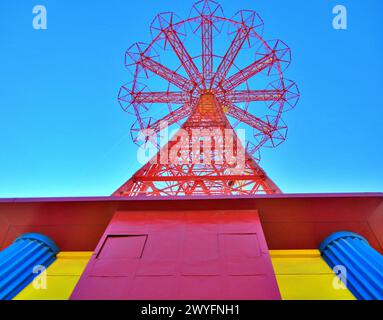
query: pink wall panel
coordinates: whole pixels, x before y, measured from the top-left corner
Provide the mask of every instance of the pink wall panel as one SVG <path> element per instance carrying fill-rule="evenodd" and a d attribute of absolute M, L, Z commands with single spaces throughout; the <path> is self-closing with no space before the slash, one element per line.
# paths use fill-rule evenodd
<path fill-rule="evenodd" d="M 120 283 L 115 283 L 117 293 L 113 298 L 124 299 L 281 299 L 259 218 L 256 210 L 230 211 L 230 210 L 211 211 L 186 211 L 170 212 L 153 211 L 136 213 L 132 212 L 117 212 L 110 223 L 74 292 L 71 299 L 108 299 L 112 297 L 106 290 L 105 277 L 113 279 L 118 276 L 122 278 Z"/>

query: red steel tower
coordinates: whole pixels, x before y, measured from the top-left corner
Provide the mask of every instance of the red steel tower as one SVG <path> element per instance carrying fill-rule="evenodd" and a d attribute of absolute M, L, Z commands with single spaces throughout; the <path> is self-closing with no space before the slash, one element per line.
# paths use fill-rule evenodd
<path fill-rule="evenodd" d="M 214 1 L 203 0 L 194 4 L 189 19 L 181 20 L 170 12 L 159 14 L 151 25 L 152 40 L 150 44 L 136 43 L 126 51 L 125 62 L 134 79 L 119 90 L 119 102 L 123 109 L 138 118 L 131 130 L 132 138 L 142 149 L 157 148 L 159 152 L 115 192 L 113 196 L 136 196 L 140 195 L 167 196 L 198 195 L 242 195 L 262 193 L 266 194 L 281 193 L 280 189 L 266 174 L 257 163 L 260 147 L 276 147 L 286 139 L 287 129 L 281 118 L 282 113 L 295 107 L 299 99 L 299 92 L 295 83 L 284 78 L 283 73 L 290 63 L 291 57 L 290 49 L 280 40 L 266 41 L 262 38 L 263 22 L 256 12 L 248 10 L 239 11 L 232 19 L 225 18 L 221 6 Z M 168 128 L 179 129 L 167 143 L 161 143 Z M 188 29 L 192 34 L 187 37 Z"/>

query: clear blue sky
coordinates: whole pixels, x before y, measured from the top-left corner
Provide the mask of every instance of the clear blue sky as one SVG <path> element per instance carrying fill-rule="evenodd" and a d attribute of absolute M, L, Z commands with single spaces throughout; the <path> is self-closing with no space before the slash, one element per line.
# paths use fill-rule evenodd
<path fill-rule="evenodd" d="M 149 25 L 156 13 L 173 10 L 182 17 L 187 16 L 194 1 L 154 0 L 133 1 L 127 0 L 80 1 L 70 0 L 1 0 L 0 8 L 0 197 L 81 196 L 96 196 L 109 195 L 139 168 L 136 158 L 136 146 L 131 142 L 129 132 L 133 119 L 121 110 L 116 100 L 119 87 L 129 79 L 123 64 L 124 51 L 134 42 L 150 40 Z M 292 48 L 293 62 L 286 74 L 299 84 L 302 96 L 298 107 L 284 117 L 289 127 L 289 139 L 278 148 L 264 151 L 261 165 L 285 193 L 310 192 L 383 192 L 382 144 L 383 112 L 382 91 L 383 61 L 383 0 L 243 0 L 239 1 L 221 0 L 226 16 L 231 16 L 240 9 L 252 9 L 258 11 L 265 23 L 264 38 L 280 38 Z M 337 3 L 348 7 L 348 31 L 337 31 L 332 28 L 332 9 Z M 48 12 L 48 30 L 35 31 L 32 27 L 32 7 L 38 4 L 46 5 Z"/>

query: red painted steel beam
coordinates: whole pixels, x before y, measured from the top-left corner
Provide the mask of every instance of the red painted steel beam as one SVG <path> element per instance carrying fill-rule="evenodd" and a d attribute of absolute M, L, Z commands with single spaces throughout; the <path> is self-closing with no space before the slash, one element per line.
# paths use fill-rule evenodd
<path fill-rule="evenodd" d="M 200 176 L 195 176 L 193 177 L 193 181 L 199 180 L 204 181 L 234 181 L 238 180 L 241 181 L 252 180 L 256 180 L 260 179 L 260 175 L 202 175 Z M 191 177 L 185 176 L 181 176 L 175 175 L 177 176 L 138 176 L 135 178 L 139 181 L 147 182 L 148 181 L 189 181 Z"/>
<path fill-rule="evenodd" d="M 240 91 L 233 91 L 226 95 L 226 99 L 231 101 L 233 103 L 247 102 L 268 101 L 278 101 L 284 98 L 285 91 L 283 90 L 244 90 Z"/>
<path fill-rule="evenodd" d="M 251 64 L 243 69 L 239 71 L 235 74 L 222 82 L 220 86 L 224 91 L 228 91 L 232 90 L 240 85 L 258 73 L 259 73 L 265 69 L 272 66 L 277 60 L 274 54 L 275 53 L 271 53 L 266 55 L 261 59 Z"/>
<path fill-rule="evenodd" d="M 200 74 L 198 69 L 194 63 L 191 57 L 182 43 L 176 32 L 171 26 L 163 31 L 167 39 L 180 61 L 183 67 L 188 75 L 190 79 L 196 87 L 200 79 Z"/>
<path fill-rule="evenodd" d="M 232 42 L 220 64 L 217 69 L 212 82 L 212 85 L 217 85 L 222 83 L 226 77 L 233 64 L 235 59 L 239 53 L 243 45 L 248 38 L 251 30 L 248 26 L 242 25 L 238 30 L 235 37 Z"/>
<path fill-rule="evenodd" d="M 153 59 L 148 57 L 142 56 L 140 63 L 143 68 L 147 69 L 178 87 L 179 88 L 185 91 L 191 91 L 195 88 L 194 84 L 190 82 L 190 80 L 186 78 L 174 71 L 166 67 Z"/>
<path fill-rule="evenodd" d="M 189 95 L 183 92 L 138 92 L 131 95 L 133 99 L 132 103 L 139 103 L 137 104 L 146 103 L 165 103 L 184 104 L 189 101 Z"/>
<path fill-rule="evenodd" d="M 205 89 L 210 88 L 211 82 L 213 75 L 214 60 L 213 59 L 213 38 L 212 34 L 213 30 L 213 23 L 210 17 L 206 16 L 201 16 L 201 28 L 202 50 L 202 67 L 203 81 Z"/>
<path fill-rule="evenodd" d="M 227 114 L 232 117 L 268 135 L 270 135 L 276 128 L 271 125 L 268 123 L 257 117 L 247 111 L 240 108 L 233 104 L 229 106 L 229 110 Z"/>
<path fill-rule="evenodd" d="M 188 116 L 189 116 L 191 111 L 191 107 L 187 105 L 179 108 L 174 111 L 171 112 L 161 119 L 151 124 L 150 129 L 154 131 L 154 132 L 158 132 L 160 131 L 162 127 L 161 128 L 162 123 L 166 123 L 169 127 L 170 126 L 175 123 L 182 120 Z"/>

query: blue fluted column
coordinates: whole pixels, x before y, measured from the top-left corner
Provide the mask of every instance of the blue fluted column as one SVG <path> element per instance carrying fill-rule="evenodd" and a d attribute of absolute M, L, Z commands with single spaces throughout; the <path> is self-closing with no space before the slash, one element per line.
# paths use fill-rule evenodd
<path fill-rule="evenodd" d="M 21 236 L 16 239 L 14 243 L 0 252 L 0 300 L 9 300 L 16 296 L 21 291 L 38 275 L 34 269 L 38 266 L 42 266 L 46 268 L 56 259 L 56 255 L 59 251 L 59 249 L 51 239 L 43 235 L 34 233 L 30 233 Z"/>
<path fill-rule="evenodd" d="M 346 279 L 348 287 L 355 297 L 361 300 L 383 300 L 383 256 L 369 245 L 368 241 L 363 237 L 351 232 L 344 231 L 335 233 L 326 238 L 319 247 L 323 258 L 331 268 L 338 266 L 343 266 L 347 274 L 339 275 L 341 279 Z M 337 269 L 342 271 L 342 268 Z"/>

